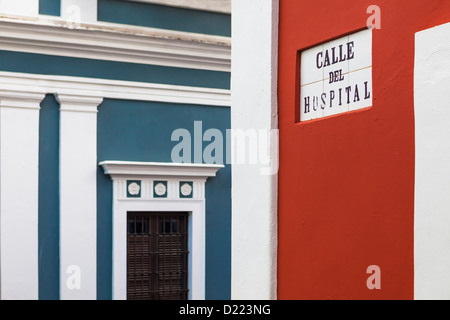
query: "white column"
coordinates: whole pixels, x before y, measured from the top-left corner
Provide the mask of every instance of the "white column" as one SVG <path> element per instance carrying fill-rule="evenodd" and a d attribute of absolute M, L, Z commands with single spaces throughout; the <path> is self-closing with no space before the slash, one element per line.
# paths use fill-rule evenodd
<path fill-rule="evenodd" d="M 20 15 L 37 16 L 39 12 L 39 0 L 0 0 L 0 12 L 8 14 Z"/>
<path fill-rule="evenodd" d="M 262 139 L 259 132 L 272 133 L 275 138 L 277 129 L 277 102 L 278 0 L 232 0 L 232 97 L 231 120 L 232 131 L 241 129 Z M 232 299 L 252 300 L 277 299 L 277 171 L 273 170 L 270 174 L 260 166 L 233 163 L 232 174 Z M 277 163 L 278 158 L 277 139 L 267 140 L 268 150 L 272 150 L 270 161 Z M 238 146 L 233 138 L 232 143 L 233 158 L 235 159 L 250 149 L 250 145 L 237 156 Z M 264 141 L 260 141 L 256 147 L 261 147 Z"/>
<path fill-rule="evenodd" d="M 38 183 L 39 175 L 38 171 L 39 151 L 39 117 L 40 103 L 46 95 L 33 93 L 0 91 L 0 263 L 0 293 L 1 299 L 38 300 Z"/>
<path fill-rule="evenodd" d="M 96 248 L 97 236 L 96 182 L 97 166 L 97 108 L 103 98 L 62 95 L 57 95 L 58 100 L 61 106 L 60 113 L 60 269 L 61 300 L 96 299 L 97 273 L 97 252 Z"/>
<path fill-rule="evenodd" d="M 61 17 L 70 21 L 74 23 L 89 22 L 97 22 L 97 0 L 61 0 Z"/>
<path fill-rule="evenodd" d="M 450 299 L 450 166 L 450 110 L 449 106 L 450 96 L 450 24 L 446 24 L 416 33 L 415 61 L 415 73 L 414 96 L 416 156 L 415 179 L 414 263 L 415 269 L 415 299 Z"/>

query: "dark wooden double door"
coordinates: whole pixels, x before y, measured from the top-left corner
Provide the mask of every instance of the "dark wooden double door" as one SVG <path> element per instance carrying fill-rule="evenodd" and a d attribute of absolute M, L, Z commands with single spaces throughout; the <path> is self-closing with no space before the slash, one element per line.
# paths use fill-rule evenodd
<path fill-rule="evenodd" d="M 128 212 L 127 261 L 127 300 L 186 300 L 188 296 L 188 213 Z"/>

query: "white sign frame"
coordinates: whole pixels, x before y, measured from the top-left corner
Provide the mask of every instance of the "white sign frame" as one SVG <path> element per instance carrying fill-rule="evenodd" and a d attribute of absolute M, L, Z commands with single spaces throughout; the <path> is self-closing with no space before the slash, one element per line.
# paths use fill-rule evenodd
<path fill-rule="evenodd" d="M 372 29 L 365 29 L 307 49 L 300 52 L 300 95 L 299 108 L 300 122 L 314 120 L 371 107 L 373 103 L 372 74 Z"/>

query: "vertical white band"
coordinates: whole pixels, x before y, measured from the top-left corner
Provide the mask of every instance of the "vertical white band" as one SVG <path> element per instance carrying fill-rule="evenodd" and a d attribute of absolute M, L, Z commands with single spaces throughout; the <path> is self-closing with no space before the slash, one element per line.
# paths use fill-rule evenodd
<path fill-rule="evenodd" d="M 39 174 L 38 170 L 39 152 L 39 116 L 40 102 L 44 99 L 45 94 L 0 91 L 0 263 L 0 289 L 1 299 L 9 299 L 32 300 L 38 299 L 38 184 Z"/>
<path fill-rule="evenodd" d="M 441 26 L 425 30 L 416 34 L 415 61 L 415 129 L 416 151 L 415 192 L 414 251 L 415 279 L 415 299 L 450 299 L 450 207 L 449 203 L 450 187 L 450 110 L 449 106 L 450 96 L 450 23 Z"/>
<path fill-rule="evenodd" d="M 241 129 L 248 132 L 272 132 L 277 130 L 277 98 L 278 0 L 232 0 L 232 7 L 232 49 L 232 96 L 231 125 L 233 130 Z M 277 299 L 277 172 L 264 173 L 259 166 L 253 166 L 249 164 L 232 164 L 232 213 L 232 299 L 245 300 L 262 299 Z M 266 150 L 272 150 L 275 158 L 278 153 L 274 140 L 271 140 Z M 232 153 L 239 152 L 237 144 L 232 140 Z M 252 202 L 248 197 L 248 190 L 252 190 Z M 240 150 L 245 155 L 249 150 Z M 257 12 L 257 14 L 247 14 L 250 12 Z M 236 154 L 232 157 L 236 160 Z"/>
<path fill-rule="evenodd" d="M 97 211 L 96 194 L 97 154 L 97 106 L 102 102 L 102 98 L 91 98 L 74 96 L 58 95 L 58 100 L 61 106 L 60 117 L 60 269 L 61 300 L 93 300 L 97 298 L 97 252 L 96 248 L 97 238 Z"/>

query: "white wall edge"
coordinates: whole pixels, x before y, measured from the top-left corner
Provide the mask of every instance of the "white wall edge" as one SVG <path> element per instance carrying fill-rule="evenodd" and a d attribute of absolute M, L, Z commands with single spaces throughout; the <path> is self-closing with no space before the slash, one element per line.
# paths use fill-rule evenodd
<path fill-rule="evenodd" d="M 67 95 L 105 98 L 175 103 L 204 105 L 228 107 L 231 105 L 230 96 L 230 90 L 158 84 L 128 81 L 111 80 L 88 78 L 65 76 L 55 76 L 31 74 L 8 72 L 0 72 L 0 85 L 3 90 L 22 92 L 52 93 L 62 95 Z"/>
<path fill-rule="evenodd" d="M 414 224 L 414 299 L 419 300 L 450 300 L 450 204 L 449 200 L 450 188 L 450 128 L 448 124 L 450 120 L 450 111 L 448 104 L 450 97 L 450 23 L 418 32 L 415 36 L 414 104 L 415 118 L 415 141 L 416 145 L 415 160 L 415 201 Z"/>
<path fill-rule="evenodd" d="M 276 165 L 276 170 L 269 175 L 262 174 L 260 166 L 244 165 L 232 165 L 232 288 L 231 299 L 236 300 L 269 300 L 277 298 L 277 252 L 278 238 L 277 231 L 278 135 L 274 134 L 269 144 L 271 166 Z M 278 45 L 278 0 L 232 0 L 232 48 L 232 96 L 231 125 L 233 130 L 265 130 L 272 134 L 278 131 L 277 101 Z M 232 154 L 236 154 L 236 142 L 232 141 Z M 259 12 L 251 16 L 247 12 Z M 252 190 L 251 197 L 248 196 L 248 190 Z"/>
<path fill-rule="evenodd" d="M 32 18 L 3 15 L 0 19 L 0 50 L 5 50 L 40 54 L 123 62 L 208 70 L 230 72 L 231 58 L 230 38 L 225 37 L 166 30 L 101 22 L 91 23 L 74 23 L 63 19 L 46 16 Z"/>

